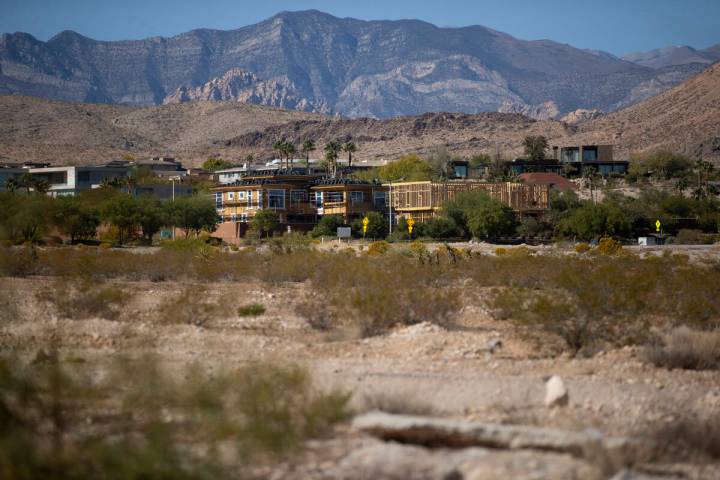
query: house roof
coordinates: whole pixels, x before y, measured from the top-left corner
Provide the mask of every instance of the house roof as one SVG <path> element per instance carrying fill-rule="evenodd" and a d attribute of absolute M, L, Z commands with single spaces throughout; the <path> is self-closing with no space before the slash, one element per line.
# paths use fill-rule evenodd
<path fill-rule="evenodd" d="M 519 178 L 522 182 L 530 184 L 545 185 L 561 190 L 572 189 L 577 189 L 577 186 L 566 178 L 555 173 L 543 172 L 533 172 L 529 173 L 524 173 L 519 175 Z"/>

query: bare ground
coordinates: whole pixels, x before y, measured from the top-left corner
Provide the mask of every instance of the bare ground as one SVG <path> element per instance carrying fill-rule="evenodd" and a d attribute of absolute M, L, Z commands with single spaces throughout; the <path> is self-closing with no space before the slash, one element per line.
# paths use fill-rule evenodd
<path fill-rule="evenodd" d="M 99 319 L 75 320 L 61 319 L 45 303 L 36 301 L 36 294 L 55 285 L 49 278 L 0 278 L 0 288 L 17 293 L 20 307 L 19 317 L 0 328 L 0 351 L 30 361 L 52 342 L 60 346 L 60 359 L 101 369 L 119 356 L 139 357 L 151 352 L 179 375 L 187 364 L 198 363 L 211 371 L 231 368 L 255 360 L 291 361 L 307 366 L 319 387 L 341 387 L 353 393 L 352 406 L 362 412 L 384 397 L 410 412 L 419 409 L 441 417 L 508 424 L 550 426 L 574 432 L 594 428 L 607 435 L 643 436 L 659 425 L 671 423 L 688 414 L 707 419 L 720 414 L 720 373 L 658 369 L 644 362 L 639 347 L 602 351 L 589 358 L 546 357 L 542 349 L 518 335 L 508 323 L 495 321 L 487 314 L 481 297 L 466 296 L 461 314 L 454 328 L 446 329 L 427 323 L 395 329 L 386 335 L 362 339 L 354 331 L 320 332 L 312 329 L 294 310 L 308 287 L 296 284 L 274 287 L 253 283 L 221 283 L 202 286 L 220 301 L 238 304 L 256 302 L 266 306 L 266 312 L 259 317 L 241 318 L 231 313 L 213 318 L 203 326 L 159 323 L 157 311 L 163 300 L 201 286 L 181 283 L 117 282 L 132 298 L 117 321 Z M 354 470 L 353 455 L 380 442 L 342 426 L 332 439 L 312 442 L 303 456 L 266 473 L 277 478 L 338 478 L 346 474 L 337 469 L 346 462 Z M 650 470 L 698 478 L 719 478 L 720 466 L 706 459 L 655 459 Z M 551 410 L 543 406 L 544 382 L 552 374 L 562 375 L 571 395 L 568 407 Z M 535 451 L 513 457 L 517 461 L 530 454 L 537 463 L 559 466 L 562 459 Z M 541 470 L 535 478 L 563 478 L 568 470 Z M 491 340 L 502 340 L 502 347 L 490 354 L 486 347 Z M 369 470 L 346 478 L 370 478 Z M 412 453 L 402 449 L 395 458 Z M 715 254 L 707 248 L 701 255 Z M 432 455 L 446 455 L 435 450 Z"/>

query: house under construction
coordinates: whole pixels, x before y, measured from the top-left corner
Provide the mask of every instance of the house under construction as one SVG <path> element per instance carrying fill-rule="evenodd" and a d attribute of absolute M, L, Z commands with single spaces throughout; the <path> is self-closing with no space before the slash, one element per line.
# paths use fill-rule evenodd
<path fill-rule="evenodd" d="M 479 181 L 465 180 L 466 181 L 434 182 L 427 181 L 419 182 L 405 182 L 388 184 L 389 190 L 389 200 L 392 205 L 392 213 L 398 216 L 411 217 L 416 221 L 423 222 L 437 215 L 444 202 L 451 200 L 460 192 L 476 190 L 481 190 L 487 192 L 489 196 L 508 205 L 521 216 L 534 216 L 542 214 L 548 207 L 548 197 L 549 187 L 545 185 L 506 182 L 502 183 L 491 183 Z"/>

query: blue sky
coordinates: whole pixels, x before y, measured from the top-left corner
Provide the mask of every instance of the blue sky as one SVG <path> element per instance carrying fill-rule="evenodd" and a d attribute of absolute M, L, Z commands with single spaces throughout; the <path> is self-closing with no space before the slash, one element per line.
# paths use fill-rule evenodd
<path fill-rule="evenodd" d="M 284 10 L 318 9 L 337 16 L 364 19 L 389 19 L 416 18 L 442 26 L 484 25 L 527 40 L 547 38 L 581 48 L 601 49 L 619 55 L 634 51 L 652 49 L 667 45 L 689 45 L 699 49 L 720 43 L 720 0 L 435 0 L 428 2 L 417 0 L 267 0 L 259 1 L 231 0 L 0 0 L 0 32 L 25 31 L 44 41 L 63 30 L 69 29 L 99 40 L 137 39 L 153 36 L 171 36 L 196 28 L 233 29 L 260 21 Z"/>

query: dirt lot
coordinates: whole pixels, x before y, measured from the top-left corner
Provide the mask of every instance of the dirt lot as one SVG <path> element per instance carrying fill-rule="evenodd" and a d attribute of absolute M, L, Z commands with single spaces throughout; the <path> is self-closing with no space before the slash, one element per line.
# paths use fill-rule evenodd
<path fill-rule="evenodd" d="M 453 327 L 445 328 L 427 322 L 395 328 L 385 334 L 362 339 L 353 329 L 324 332 L 312 328 L 295 310 L 310 286 L 304 283 L 273 285 L 255 282 L 226 282 L 218 283 L 113 281 L 130 299 L 115 320 L 89 318 L 81 320 L 60 318 L 48 303 L 37 300 L 43 293 L 59 287 L 55 280 L 47 277 L 0 278 L 0 290 L 17 292 L 18 313 L 0 329 L 0 352 L 30 362 L 51 344 L 59 345 L 60 360 L 99 372 L 119 356 L 139 358 L 148 353 L 156 353 L 163 364 L 180 376 L 189 364 L 198 363 L 211 372 L 262 360 L 298 363 L 307 367 L 318 387 L 339 387 L 352 393 L 351 404 L 357 413 L 376 408 L 468 421 L 557 428 L 570 432 L 596 430 L 605 435 L 644 438 L 662 426 L 690 416 L 700 419 L 720 419 L 720 373 L 714 371 L 667 370 L 654 367 L 643 360 L 642 347 L 627 347 L 598 351 L 590 356 L 547 356 L 515 330 L 511 323 L 496 321 L 489 314 L 481 296 L 473 294 L 462 295 L 462 310 Z M 371 460 L 352 457 L 376 448 L 381 441 L 342 424 L 331 439 L 311 442 L 303 454 L 267 472 L 269 478 L 391 478 L 392 471 L 379 469 Z M 505 475 L 529 478 L 591 478 L 582 473 L 586 465 L 559 468 L 571 457 L 532 450 L 515 451 L 500 467 L 486 460 L 473 460 L 488 467 L 466 478 L 499 478 Z M 267 310 L 258 316 L 241 317 L 233 312 L 218 314 L 202 325 L 182 324 L 159 320 L 165 300 L 202 289 L 220 302 L 262 304 Z M 639 478 L 640 472 L 660 478 L 720 478 L 718 461 L 684 455 L 637 463 L 625 478 Z M 548 408 L 543 404 L 545 382 L 552 375 L 561 375 L 570 394 L 567 407 Z M 420 453 L 403 450 L 392 456 L 402 468 L 402 458 L 418 466 L 417 458 L 432 458 L 435 466 L 447 460 L 458 451 L 438 449 Z M 683 248 L 683 252 L 708 258 L 717 255 L 716 248 Z M 436 473 L 409 471 L 406 478 L 445 478 Z M 507 465 L 528 460 L 529 465 L 512 471 Z M 598 478 L 615 474 L 618 468 L 598 474 Z M 499 462 L 507 452 L 498 450 L 494 461 Z M 662 252 L 661 248 L 647 249 L 648 255 Z"/>

